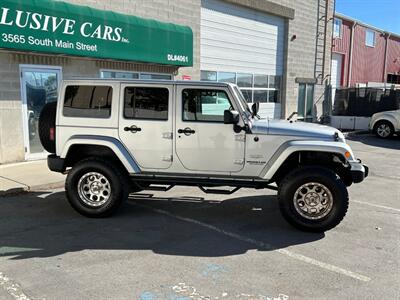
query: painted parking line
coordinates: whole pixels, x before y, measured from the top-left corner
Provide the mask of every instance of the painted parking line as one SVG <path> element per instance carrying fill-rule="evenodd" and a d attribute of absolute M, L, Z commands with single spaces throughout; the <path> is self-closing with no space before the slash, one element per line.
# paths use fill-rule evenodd
<path fill-rule="evenodd" d="M 37 196 L 39 198 L 45 199 L 50 196 L 57 193 L 65 191 L 65 189 L 63 188 L 58 188 L 60 189 L 56 189 L 49 191 L 48 191 L 42 194 Z"/>
<path fill-rule="evenodd" d="M 299 254 L 293 252 L 285 249 L 276 249 L 271 245 L 267 243 L 250 238 L 231 232 L 225 230 L 209 224 L 193 219 L 176 215 L 164 210 L 150 207 L 145 205 L 133 202 L 129 202 L 136 206 L 156 212 L 170 217 L 178 220 L 194 224 L 235 239 L 252 244 L 256 246 L 267 250 L 274 251 L 297 260 L 306 263 L 316 266 L 320 268 L 346 276 L 360 281 L 367 282 L 371 280 L 371 278 L 333 265 L 319 261 L 309 257 Z"/>
<path fill-rule="evenodd" d="M 30 300 L 30 298 L 25 294 L 20 285 L 16 283 L 0 271 L 0 287 L 2 287 L 13 299 L 20 300 Z"/>
<path fill-rule="evenodd" d="M 400 209 L 395 208 L 387 206 L 380 205 L 372 203 L 366 202 L 356 200 L 352 200 L 350 201 L 356 203 L 370 206 L 378 208 L 390 210 L 398 212 L 400 212 Z"/>

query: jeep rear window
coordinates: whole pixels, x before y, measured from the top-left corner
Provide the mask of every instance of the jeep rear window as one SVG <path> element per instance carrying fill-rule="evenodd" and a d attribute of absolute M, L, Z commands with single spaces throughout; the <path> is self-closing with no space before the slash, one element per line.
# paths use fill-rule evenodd
<path fill-rule="evenodd" d="M 137 87 L 125 87 L 124 113 L 124 117 L 128 119 L 136 119 L 159 120 L 168 120 L 168 112 L 169 94 L 169 90 L 165 88 Z"/>
<path fill-rule="evenodd" d="M 112 91 L 112 87 L 108 86 L 82 86 L 72 85 L 66 87 L 65 93 L 63 113 L 64 117 L 92 118 L 109 118 L 111 114 Z"/>

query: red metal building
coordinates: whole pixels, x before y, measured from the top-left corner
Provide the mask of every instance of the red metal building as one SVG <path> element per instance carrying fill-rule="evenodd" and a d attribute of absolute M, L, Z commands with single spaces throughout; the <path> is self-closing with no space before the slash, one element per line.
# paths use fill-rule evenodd
<path fill-rule="evenodd" d="M 333 88 L 355 86 L 359 84 L 366 84 L 370 86 L 376 83 L 391 83 L 400 84 L 400 35 L 388 32 L 343 15 L 335 13 L 332 49 L 332 67 L 331 72 Z"/>

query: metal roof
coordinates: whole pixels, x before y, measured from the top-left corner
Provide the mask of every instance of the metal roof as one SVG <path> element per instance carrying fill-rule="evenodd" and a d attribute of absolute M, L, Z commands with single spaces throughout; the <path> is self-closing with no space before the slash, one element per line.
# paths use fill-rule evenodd
<path fill-rule="evenodd" d="M 400 34 L 399 34 L 381 29 L 363 22 L 359 20 L 348 16 L 341 13 L 335 12 L 334 16 L 344 20 L 346 20 L 360 25 L 374 30 L 380 32 L 387 34 L 389 34 L 398 38 L 400 38 Z"/>

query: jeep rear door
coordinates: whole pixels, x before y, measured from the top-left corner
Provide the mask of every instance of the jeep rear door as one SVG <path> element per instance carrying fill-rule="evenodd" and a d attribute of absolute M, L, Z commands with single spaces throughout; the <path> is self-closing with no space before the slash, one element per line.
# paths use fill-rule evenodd
<path fill-rule="evenodd" d="M 173 85 L 164 84 L 139 84 L 136 83 L 132 84 L 121 84 L 121 98 L 119 129 L 119 135 L 122 142 L 142 169 L 168 169 L 172 163 L 173 144 L 172 135 L 172 119 L 172 107 Z"/>
<path fill-rule="evenodd" d="M 244 167 L 245 143 L 245 132 L 235 133 L 231 124 L 224 124 L 224 111 L 230 109 L 237 110 L 236 104 L 228 88 L 220 87 L 195 86 L 185 85 L 178 85 L 176 97 L 176 124 L 175 133 L 176 153 L 178 158 L 184 167 L 189 170 L 215 174 L 228 174 L 234 172 L 238 172 Z"/>

